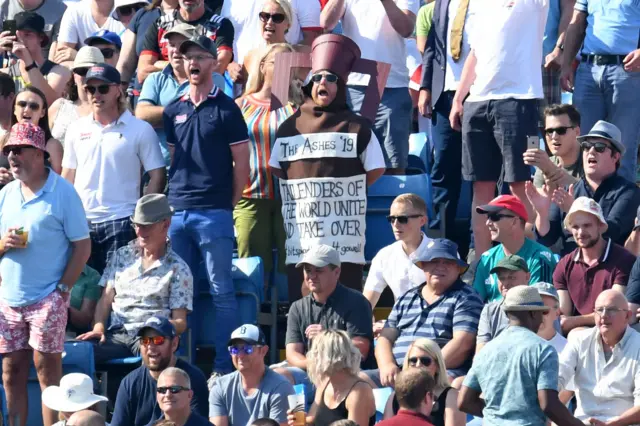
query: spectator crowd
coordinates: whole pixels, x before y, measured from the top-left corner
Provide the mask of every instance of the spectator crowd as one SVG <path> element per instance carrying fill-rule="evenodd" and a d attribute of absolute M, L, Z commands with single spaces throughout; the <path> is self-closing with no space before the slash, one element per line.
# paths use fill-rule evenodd
<path fill-rule="evenodd" d="M 640 123 L 640 1 L 634 0 L 105 0 L 0 0 L 0 352 L 2 359 L 2 418 L 11 426 L 27 426 L 40 410 L 43 425 L 183 426 L 314 425 L 571 425 L 622 426 L 640 424 L 640 170 L 638 166 Z M 243 322 L 232 273 L 234 258 L 258 257 L 265 275 L 259 291 L 268 292 L 279 278 L 286 283 L 286 331 L 281 348 L 258 325 Z M 191 352 L 200 281 L 208 288 L 213 318 L 203 331 L 213 343 L 210 377 L 204 375 Z M 65 342 L 90 347 L 89 371 L 131 359 L 135 367 L 111 377 L 64 371 Z M 369 229 L 369 194 L 384 181 L 396 186 L 395 200 L 384 209 L 389 228 Z M 392 234 L 396 241 L 367 256 L 368 234 Z M 417 133 L 426 135 L 426 153 L 416 164 L 409 148 Z M 32 364 L 41 390 L 41 407 L 27 397 Z M 424 194 L 405 190 L 405 181 L 416 174 L 429 186 Z M 265 360 L 282 349 L 278 364 Z"/>

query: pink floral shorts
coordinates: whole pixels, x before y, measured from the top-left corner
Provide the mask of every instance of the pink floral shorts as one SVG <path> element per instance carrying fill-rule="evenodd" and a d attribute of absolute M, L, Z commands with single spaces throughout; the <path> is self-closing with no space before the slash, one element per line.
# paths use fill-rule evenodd
<path fill-rule="evenodd" d="M 10 307 L 0 300 L 0 353 L 9 353 L 25 349 L 33 349 L 40 352 L 49 353 L 62 353 L 64 348 L 65 332 L 68 313 L 68 297 L 64 297 L 60 292 L 54 291 L 42 300 L 31 305 L 20 307 Z"/>

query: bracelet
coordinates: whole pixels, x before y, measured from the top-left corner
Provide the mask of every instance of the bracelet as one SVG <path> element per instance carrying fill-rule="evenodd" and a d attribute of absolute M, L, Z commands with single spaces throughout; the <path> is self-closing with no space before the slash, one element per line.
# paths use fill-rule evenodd
<path fill-rule="evenodd" d="M 35 68 L 38 68 L 38 66 L 34 60 L 30 65 L 25 67 L 25 71 L 27 71 L 27 72 Z"/>

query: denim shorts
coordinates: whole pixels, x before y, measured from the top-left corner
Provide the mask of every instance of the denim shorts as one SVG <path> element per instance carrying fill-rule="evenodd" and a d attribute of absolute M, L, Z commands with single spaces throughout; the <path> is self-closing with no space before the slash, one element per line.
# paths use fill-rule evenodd
<path fill-rule="evenodd" d="M 385 88 L 376 116 L 374 126 L 374 132 L 381 145 L 385 162 L 386 168 L 404 168 L 408 167 L 409 138 L 412 126 L 412 102 L 408 88 Z M 353 111 L 358 112 L 361 108 L 364 98 L 366 86 L 347 86 L 347 93 L 349 105 Z"/>

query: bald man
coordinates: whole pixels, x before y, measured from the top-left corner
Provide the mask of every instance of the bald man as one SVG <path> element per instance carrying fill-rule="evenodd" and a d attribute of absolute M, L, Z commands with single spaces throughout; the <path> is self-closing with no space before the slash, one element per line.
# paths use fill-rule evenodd
<path fill-rule="evenodd" d="M 99 413 L 89 410 L 83 410 L 75 413 L 70 417 L 66 424 L 68 426 L 106 426 L 105 420 Z"/>
<path fill-rule="evenodd" d="M 596 425 L 630 425 L 640 423 L 640 334 L 628 326 L 632 314 L 627 300 L 623 294 L 616 290 L 604 290 L 595 301 L 595 328 L 573 331 L 567 345 L 560 355 L 559 386 L 563 389 L 573 377 L 577 406 L 575 415 L 579 420 Z"/>

